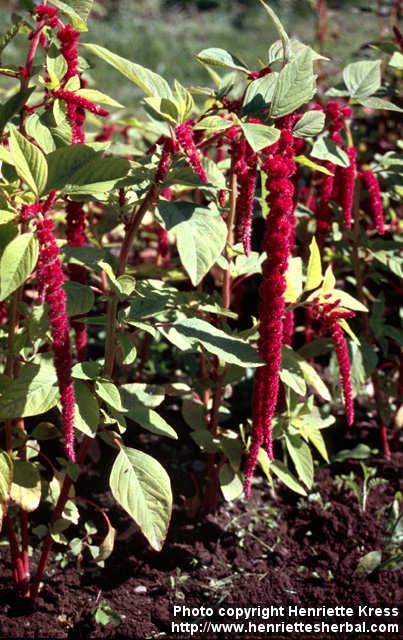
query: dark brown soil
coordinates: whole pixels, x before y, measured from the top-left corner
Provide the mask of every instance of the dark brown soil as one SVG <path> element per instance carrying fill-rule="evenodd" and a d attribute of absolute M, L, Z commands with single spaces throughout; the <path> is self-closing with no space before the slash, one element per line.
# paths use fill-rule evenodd
<path fill-rule="evenodd" d="M 176 442 L 136 435 L 139 430 L 128 430 L 129 444 L 145 450 L 150 447 L 168 470 L 172 480 L 176 504 L 167 541 L 161 554 L 152 551 L 140 533 L 133 531 L 133 523 L 111 499 L 108 489 L 108 470 L 114 457 L 113 449 L 95 442 L 89 456 L 92 462 L 78 481 L 77 493 L 92 500 L 106 509 L 119 534 L 114 551 L 102 571 L 86 556 L 79 567 L 74 560 L 63 570 L 59 564 L 65 547 L 57 547 L 34 611 L 18 600 L 11 589 L 7 547 L 0 545 L 0 638 L 65 638 L 72 639 L 119 638 L 190 637 L 189 633 L 171 634 L 174 603 L 191 607 L 235 604 L 240 606 L 263 605 L 391 605 L 400 603 L 399 580 L 401 576 L 397 570 L 376 570 L 362 578 L 355 573 L 359 560 L 370 551 L 379 550 L 387 557 L 385 546 L 385 524 L 402 477 L 403 457 L 395 452 L 390 462 L 380 456 L 368 462 L 386 482 L 375 487 L 370 493 L 365 514 L 361 511 L 356 497 L 336 480 L 339 475 L 353 471 L 361 484 L 362 473 L 359 462 L 354 460 L 317 468 L 315 486 L 307 498 L 299 497 L 281 485 L 275 495 L 263 479 L 258 483 L 249 502 L 239 501 L 231 506 L 223 505 L 217 514 L 204 517 L 197 516 L 198 490 L 205 475 L 204 462 L 176 412 L 166 418 L 182 432 Z M 343 425 L 332 430 L 334 443 L 329 439 L 330 450 L 351 449 L 360 441 L 377 448 L 379 435 L 375 424 L 362 415 L 359 428 L 346 431 Z M 101 603 L 106 603 L 119 613 L 123 620 L 120 624 L 103 626 L 95 623 L 92 611 Z M 92 512 L 90 516 L 102 530 L 102 518 Z M 46 521 L 46 514 L 33 512 L 39 523 Z M 69 538 L 80 534 L 78 527 L 76 532 L 69 530 Z M 290 634 L 270 637 L 302 638 Z M 248 637 L 226 634 L 219 637 Z"/>
<path fill-rule="evenodd" d="M 120 542 L 102 572 L 88 564 L 79 571 L 74 565 L 62 570 L 55 562 L 51 567 L 34 611 L 27 610 L 14 598 L 10 589 L 8 558 L 5 546 L 1 551 L 0 598 L 0 637 L 5 638 L 127 638 L 179 637 L 171 635 L 172 608 L 175 603 L 190 606 L 225 604 L 256 605 L 296 603 L 309 606 L 323 604 L 355 604 L 390 605 L 399 603 L 399 574 L 397 570 L 375 571 L 367 577 L 358 577 L 354 572 L 361 557 L 370 551 L 385 549 L 385 523 L 398 483 L 401 460 L 396 454 L 392 462 L 378 462 L 378 474 L 390 481 L 375 488 L 370 495 L 366 513 L 360 513 L 357 500 L 348 490 L 338 488 L 333 477 L 337 472 L 360 468 L 356 462 L 318 470 L 316 490 L 307 498 L 299 498 L 285 489 L 274 495 L 262 484 L 249 504 L 241 502 L 229 509 L 223 507 L 217 515 L 191 521 L 181 510 L 176 509 L 168 540 L 162 553 L 151 552 L 137 533 Z M 123 616 L 123 622 L 116 626 L 95 625 L 91 611 L 98 602 L 106 602 Z M 114 522 L 120 520 L 119 528 L 122 533 L 130 524 L 119 511 Z"/>

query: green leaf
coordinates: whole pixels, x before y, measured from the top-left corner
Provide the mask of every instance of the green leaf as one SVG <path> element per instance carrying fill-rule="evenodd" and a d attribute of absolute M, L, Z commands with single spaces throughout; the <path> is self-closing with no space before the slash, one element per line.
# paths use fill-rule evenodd
<path fill-rule="evenodd" d="M 350 165 L 350 161 L 347 155 L 343 149 L 335 144 L 333 141 L 326 137 L 322 137 L 315 141 L 312 149 L 311 154 L 314 157 L 321 160 L 326 160 L 338 166 L 347 167 Z"/>
<path fill-rule="evenodd" d="M 59 395 L 55 370 L 51 361 L 42 359 L 40 365 L 34 364 L 27 364 L 22 367 L 19 375 L 14 381 L 7 386 L 6 391 L 0 398 L 0 419 L 35 416 L 44 413 L 56 405 Z"/>
<path fill-rule="evenodd" d="M 316 92 L 315 79 L 313 72 L 312 53 L 307 49 L 301 52 L 297 57 L 290 62 L 286 64 L 279 74 L 272 100 L 270 112 L 271 117 L 278 118 L 293 112 L 304 104 L 310 101 Z"/>
<path fill-rule="evenodd" d="M 305 285 L 304 290 L 309 291 L 313 290 L 320 286 L 323 278 L 321 260 L 320 252 L 315 237 L 313 237 L 309 248 L 310 250 L 310 255 L 307 269 L 307 273 Z"/>
<path fill-rule="evenodd" d="M 32 463 L 16 459 L 14 462 L 13 469 L 13 479 L 10 491 L 10 497 L 15 502 L 26 512 L 32 512 L 39 506 L 41 495 L 41 480 L 38 468 Z"/>
<path fill-rule="evenodd" d="M 283 59 L 286 59 L 289 41 L 289 38 L 280 20 L 276 14 L 264 0 L 259 0 L 265 9 L 269 16 L 279 36 L 282 43 L 283 53 Z"/>
<path fill-rule="evenodd" d="M 0 259 L 0 300 L 3 300 L 22 285 L 30 275 L 35 268 L 38 256 L 38 242 L 33 233 L 24 233 L 15 237 L 6 247 Z"/>
<path fill-rule="evenodd" d="M 343 71 L 343 79 L 350 93 L 351 97 L 359 99 L 365 98 L 375 93 L 381 87 L 381 60 L 375 60 L 373 61 L 368 60 L 364 61 L 359 61 L 347 65 Z"/>
<path fill-rule="evenodd" d="M 208 116 L 201 119 L 194 127 L 195 130 L 204 130 L 209 133 L 224 130 L 232 126 L 234 122 L 223 119 L 218 116 Z"/>
<path fill-rule="evenodd" d="M 331 396 L 329 391 L 326 385 L 323 380 L 320 376 L 316 371 L 313 366 L 303 359 L 297 354 L 295 354 L 298 359 L 299 365 L 303 373 L 306 383 L 310 385 L 320 397 L 327 401 L 331 402 Z"/>
<path fill-rule="evenodd" d="M 46 59 L 46 66 L 50 81 L 50 89 L 54 90 L 59 88 L 62 80 L 68 69 L 67 62 L 63 55 L 61 54 L 59 49 L 53 44 L 49 48 Z"/>
<path fill-rule="evenodd" d="M 325 113 L 322 111 L 309 111 L 304 113 L 301 119 L 295 124 L 293 131 L 293 135 L 297 137 L 304 138 L 314 137 L 320 133 L 323 129 L 325 125 Z"/>
<path fill-rule="evenodd" d="M 287 449 L 293 462 L 299 478 L 308 488 L 311 488 L 313 484 L 314 473 L 313 460 L 309 447 L 300 436 L 296 435 L 286 434 L 286 443 Z"/>
<path fill-rule="evenodd" d="M 330 297 L 325 300 L 329 303 L 333 303 L 337 300 L 340 300 L 340 306 L 345 308 L 362 312 L 368 313 L 368 309 L 359 301 L 345 291 L 336 289 L 332 289 Z"/>
<path fill-rule="evenodd" d="M 35 113 L 25 120 L 25 129 L 27 134 L 36 141 L 43 151 L 47 154 L 55 150 L 56 146 L 49 128 L 43 123 L 43 119 Z"/>
<path fill-rule="evenodd" d="M 243 484 L 240 475 L 233 470 L 231 466 L 227 463 L 226 463 L 220 467 L 219 476 L 220 487 L 223 494 L 225 500 L 228 502 L 235 500 L 240 497 L 243 492 Z"/>
<path fill-rule="evenodd" d="M 272 462 L 269 459 L 267 453 L 264 449 L 260 449 L 258 459 L 262 469 L 271 483 L 271 473 L 273 473 L 289 488 L 300 495 L 306 496 L 307 492 L 301 484 L 282 462 L 276 460 Z"/>
<path fill-rule="evenodd" d="M 190 203 L 182 203 L 160 202 L 159 211 L 167 230 L 173 232 L 177 239 L 177 246 L 181 261 L 189 276 L 193 285 L 197 285 L 208 272 L 220 255 L 225 245 L 227 234 L 227 228 L 218 211 L 197 206 Z"/>
<path fill-rule="evenodd" d="M 106 402 L 110 406 L 118 411 L 122 411 L 123 409 L 119 392 L 118 388 L 111 382 L 102 380 L 97 380 L 95 384 L 95 391 L 100 398 Z"/>
<path fill-rule="evenodd" d="M 115 187 L 117 182 L 127 176 L 130 169 L 130 162 L 124 158 L 108 157 L 106 158 L 96 158 L 91 160 L 75 172 L 64 187 L 64 192 L 71 194 L 90 194 L 109 191 Z"/>
<path fill-rule="evenodd" d="M 280 373 L 280 378 L 283 383 L 294 391 L 299 395 L 304 396 L 306 393 L 306 385 L 303 373 L 298 360 L 290 347 L 284 346 L 282 350 L 282 357 Z"/>
<path fill-rule="evenodd" d="M 163 98 L 173 99 L 173 94 L 167 82 L 162 77 L 150 70 L 140 65 L 130 61 L 112 52 L 105 48 L 95 44 L 83 43 L 81 46 L 85 47 L 88 51 L 102 59 L 112 66 L 142 89 L 147 96 L 157 96 Z"/>
<path fill-rule="evenodd" d="M 175 440 L 179 439 L 178 438 L 176 431 L 154 410 L 132 401 L 130 404 L 130 409 L 126 404 L 124 394 L 123 392 L 123 403 L 127 412 L 125 415 L 148 431 L 157 435 L 165 436 Z"/>
<path fill-rule="evenodd" d="M 94 612 L 94 619 L 96 623 L 104 626 L 111 625 L 118 625 L 122 623 L 123 619 L 121 615 L 114 609 L 106 603 L 101 603 L 103 604 L 98 605 Z"/>
<path fill-rule="evenodd" d="M 63 288 L 65 289 L 67 297 L 67 312 L 69 316 L 83 315 L 89 312 L 93 307 L 95 300 L 94 293 L 90 287 L 74 281 L 64 281 Z"/>
<path fill-rule="evenodd" d="M 302 292 L 303 287 L 302 276 L 302 259 L 299 257 L 294 257 L 289 259 L 288 268 L 286 274 L 286 280 L 287 286 L 284 295 L 285 302 L 289 303 L 293 303 L 297 301 L 300 296 Z"/>
<path fill-rule="evenodd" d="M 176 97 L 177 95 L 176 102 L 178 110 L 178 114 L 179 122 L 185 121 L 192 113 L 195 107 L 194 100 L 191 93 L 176 80 L 174 82 Z"/>
<path fill-rule="evenodd" d="M 188 344 L 188 349 L 195 349 L 199 345 L 225 362 L 238 365 L 242 367 L 255 367 L 264 364 L 257 351 L 245 341 L 229 334 L 215 327 L 208 322 L 197 318 L 189 318 L 175 322 L 172 326 L 184 339 Z"/>
<path fill-rule="evenodd" d="M 130 336 L 125 333 L 120 333 L 117 335 L 122 358 L 122 365 L 130 365 L 134 363 L 136 359 L 137 355 L 137 350 L 136 345 L 134 341 Z"/>
<path fill-rule="evenodd" d="M 169 122 L 175 126 L 178 122 L 179 117 L 177 105 L 175 101 L 166 98 L 156 97 L 153 96 L 144 98 L 144 102 L 151 110 L 151 111 Z"/>
<path fill-rule="evenodd" d="M 331 264 L 330 266 L 329 264 L 326 270 L 324 277 L 322 286 L 320 292 L 320 294 L 324 295 L 332 292 L 334 289 L 336 282 L 336 281 Z"/>
<path fill-rule="evenodd" d="M 158 385 L 154 385 L 142 383 L 130 383 L 119 386 L 123 405 L 127 409 L 131 409 L 131 401 L 133 401 L 137 404 L 140 403 L 148 407 L 154 408 L 160 405 L 163 401 L 165 396 L 164 387 Z"/>
<path fill-rule="evenodd" d="M 357 567 L 354 572 L 355 575 L 362 577 L 367 576 L 374 572 L 378 568 L 381 563 L 382 559 L 382 550 L 375 550 L 369 552 L 360 558 Z"/>
<path fill-rule="evenodd" d="M 300 155 L 295 157 L 294 158 L 294 159 L 297 163 L 312 169 L 319 172 L 323 173 L 326 175 L 332 175 L 334 174 L 325 167 L 314 162 L 309 158 L 304 155 Z"/>
<path fill-rule="evenodd" d="M 278 76 L 278 72 L 272 72 L 272 73 L 257 79 L 249 83 L 243 101 L 243 114 L 248 115 L 252 115 L 261 113 L 263 109 L 267 109 L 273 97 Z"/>
<path fill-rule="evenodd" d="M 46 187 L 47 192 L 53 189 L 60 189 L 64 187 L 66 183 L 71 182 L 72 176 L 87 165 L 92 160 L 98 156 L 97 151 L 93 148 L 85 144 L 78 144 L 66 147 L 62 147 L 49 154 L 47 158 L 49 170 L 48 177 L 48 181 Z"/>
<path fill-rule="evenodd" d="M 75 396 L 75 410 L 74 425 L 76 429 L 90 437 L 94 437 L 97 431 L 99 420 L 99 406 L 96 398 L 85 383 L 76 381 L 74 384 Z"/>
<path fill-rule="evenodd" d="M 161 550 L 167 532 L 172 510 L 172 495 L 170 481 L 167 473 L 157 460 L 138 450 L 122 446 L 112 468 L 110 479 L 110 485 L 113 496 L 117 501 L 136 522 L 152 547 L 157 551 Z"/>
<path fill-rule="evenodd" d="M 362 106 L 372 109 L 394 111 L 399 112 L 403 111 L 399 106 L 387 100 L 381 98 L 373 97 L 369 97 L 364 99 L 360 99 L 359 101 Z"/>
<path fill-rule="evenodd" d="M 98 362 L 92 361 L 83 361 L 85 362 L 80 362 L 74 365 L 72 371 L 72 375 L 75 379 L 88 380 L 92 380 L 96 379 L 99 375 L 101 370 L 101 366 Z"/>
<path fill-rule="evenodd" d="M 10 491 L 12 483 L 13 469 L 13 463 L 12 459 L 8 453 L 4 451 L 0 451 L 0 526 L 1 528 L 3 517 L 4 512 L 3 508 L 6 504 L 9 498 Z"/>
<path fill-rule="evenodd" d="M 24 137 L 15 127 L 10 127 L 10 148 L 13 155 L 16 172 L 23 181 L 28 185 L 35 195 L 39 195 L 43 193 L 47 182 L 48 170 L 45 157 L 41 151 Z"/>
<path fill-rule="evenodd" d="M 401 70 L 403 69 L 403 53 L 399 51 L 395 51 L 390 59 L 388 65 L 398 69 Z"/>
<path fill-rule="evenodd" d="M 360 443 L 352 449 L 345 449 L 341 450 L 331 458 L 333 462 L 343 462 L 349 459 L 359 459 L 361 460 L 371 458 L 374 452 L 367 444 Z"/>
<path fill-rule="evenodd" d="M 100 91 L 95 89 L 83 88 L 75 92 L 75 94 L 93 102 L 97 104 L 101 104 L 118 108 L 124 108 L 124 106 L 116 100 Z"/>
<path fill-rule="evenodd" d="M 110 557 L 113 551 L 115 542 L 116 534 L 117 532 L 115 528 L 108 524 L 108 530 L 107 534 L 103 540 L 99 547 L 99 552 L 95 560 L 97 562 L 103 561 Z"/>
<path fill-rule="evenodd" d="M 8 99 L 4 104 L 0 105 L 0 132 L 2 132 L 4 128 L 11 118 L 17 113 L 21 110 L 28 100 L 34 89 L 33 87 L 27 89 L 19 91 Z"/>
<path fill-rule="evenodd" d="M 280 131 L 273 126 L 269 126 L 255 123 L 240 123 L 245 137 L 249 144 L 255 152 L 257 152 L 274 143 L 280 138 Z"/>
<path fill-rule="evenodd" d="M 50 0 L 50 2 L 68 16 L 71 21 L 74 28 L 83 31 L 87 31 L 87 19 L 93 4 L 93 0 L 68 0 L 65 2 L 61 0 Z"/>
<path fill-rule="evenodd" d="M 245 72 L 249 71 L 238 58 L 226 50 L 219 48 L 209 48 L 203 50 L 196 55 L 196 59 L 205 64 L 222 67 Z"/>

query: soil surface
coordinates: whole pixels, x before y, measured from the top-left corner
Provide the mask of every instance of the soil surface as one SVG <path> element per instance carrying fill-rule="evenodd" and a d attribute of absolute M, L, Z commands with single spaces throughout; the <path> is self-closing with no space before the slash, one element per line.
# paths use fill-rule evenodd
<path fill-rule="evenodd" d="M 391 461 L 376 459 L 377 475 L 389 481 L 375 487 L 370 493 L 365 514 L 360 510 L 357 497 L 337 480 L 337 476 L 354 471 L 360 480 L 362 475 L 358 460 L 318 468 L 314 490 L 305 499 L 280 486 L 275 495 L 263 479 L 257 484 L 250 502 L 240 501 L 231 506 L 221 506 L 215 515 L 192 517 L 192 500 L 185 500 L 175 508 L 168 539 L 161 553 L 153 552 L 122 511 L 109 502 L 109 494 L 89 488 L 92 499 L 109 508 L 109 515 L 119 534 L 115 550 L 102 570 L 85 558 L 79 567 L 74 561 L 63 569 L 54 558 L 51 563 L 35 609 L 31 611 L 14 597 L 11 589 L 7 547 L 0 547 L 0 638 L 118 638 L 191 637 L 189 632 L 172 634 L 173 605 L 185 605 L 190 607 L 236 605 L 242 606 L 299 604 L 307 606 L 368 604 L 390 606 L 401 602 L 399 591 L 401 574 L 396 570 L 375 570 L 368 575 L 358 575 L 356 571 L 359 560 L 370 551 L 383 551 L 383 561 L 389 556 L 385 547 L 385 526 L 399 482 L 403 458 L 395 453 Z M 121 624 L 104 626 L 95 623 L 92 611 L 101 603 L 108 603 L 122 618 Z M 327 635 L 280 634 L 254 637 L 280 638 L 323 637 Z M 222 638 L 253 637 L 246 634 L 220 633 Z M 338 634 L 337 638 L 363 638 L 371 636 L 357 633 L 348 635 Z M 379 633 L 371 638 L 398 637 Z M 215 638 L 207 632 L 193 637 Z M 188 492 L 193 490 L 188 478 Z"/>

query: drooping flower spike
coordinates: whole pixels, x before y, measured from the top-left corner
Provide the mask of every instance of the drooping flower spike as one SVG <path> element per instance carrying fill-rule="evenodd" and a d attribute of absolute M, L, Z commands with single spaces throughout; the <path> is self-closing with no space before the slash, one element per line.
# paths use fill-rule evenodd
<path fill-rule="evenodd" d="M 272 424 L 279 388 L 279 377 L 283 342 L 285 305 L 284 296 L 286 285 L 285 277 L 290 253 L 290 238 L 293 232 L 294 192 L 293 176 L 296 170 L 296 164 L 293 158 L 294 152 L 291 128 L 292 118 L 284 119 L 280 140 L 266 150 L 267 154 L 261 166 L 267 177 L 266 186 L 268 191 L 267 204 L 269 208 L 262 248 L 268 255 L 262 266 L 263 279 L 259 292 L 260 297 L 259 314 L 260 319 L 258 348 L 259 352 L 266 364 L 256 370 L 253 397 L 253 413 L 252 440 L 248 455 L 245 473 L 245 495 L 249 497 L 251 490 L 251 482 L 257 463 L 260 448 L 264 445 L 271 460 L 273 457 Z"/>
<path fill-rule="evenodd" d="M 351 426 L 354 421 L 354 413 L 353 396 L 350 365 L 346 339 L 345 340 L 344 332 L 339 322 L 341 320 L 354 317 L 355 315 L 354 311 L 338 308 L 341 300 L 337 300 L 332 303 L 318 304 L 318 299 L 315 299 L 311 307 L 311 312 L 312 318 L 320 320 L 323 333 L 331 336 L 335 346 L 336 355 L 339 367 L 346 415 L 348 425 Z"/>
<path fill-rule="evenodd" d="M 86 213 L 81 202 L 68 201 L 66 205 L 66 238 L 68 246 L 79 247 L 86 245 L 85 225 L 86 219 Z M 86 360 L 87 346 L 87 325 L 74 318 L 71 323 L 75 333 L 75 341 L 77 357 L 80 362 Z M 70 280 L 76 282 L 83 284 L 87 283 L 87 271 L 82 265 L 74 264 L 69 264 L 68 271 Z"/>
<path fill-rule="evenodd" d="M 40 292 L 47 304 L 49 321 L 52 339 L 52 347 L 62 410 L 63 435 L 66 454 L 69 461 L 75 462 L 74 441 L 74 387 L 71 373 L 72 367 L 69 332 L 69 322 L 67 312 L 67 300 L 63 285 L 65 279 L 60 258 L 60 250 L 55 238 L 55 230 L 53 221 L 45 216 L 52 205 L 55 194 L 51 194 L 47 201 L 42 204 L 41 211 L 41 217 L 35 221 L 36 231 L 39 244 L 39 253 L 36 274 Z"/>
<path fill-rule="evenodd" d="M 177 126 L 175 129 L 176 138 L 186 157 L 188 162 L 191 166 L 196 174 L 203 183 L 208 183 L 208 177 L 201 161 L 201 156 L 194 141 L 191 121 L 186 121 Z"/>
<path fill-rule="evenodd" d="M 374 173 L 369 168 L 361 172 L 361 179 L 369 193 L 370 203 L 370 209 L 375 226 L 379 234 L 384 235 L 384 219 L 383 206 L 380 187 L 378 180 Z"/>

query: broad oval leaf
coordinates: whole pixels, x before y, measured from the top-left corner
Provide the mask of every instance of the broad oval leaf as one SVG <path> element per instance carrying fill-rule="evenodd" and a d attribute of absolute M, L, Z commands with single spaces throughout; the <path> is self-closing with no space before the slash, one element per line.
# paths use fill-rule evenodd
<path fill-rule="evenodd" d="M 67 312 L 69 316 L 83 315 L 87 313 L 92 309 L 95 299 L 94 293 L 90 287 L 77 282 L 68 280 L 64 282 L 63 287 L 65 289 L 67 296 Z"/>
<path fill-rule="evenodd" d="M 287 449 L 293 462 L 299 478 L 309 489 L 313 486 L 314 471 L 312 455 L 309 447 L 303 439 L 298 435 L 287 434 L 286 439 L 286 443 Z"/>
<path fill-rule="evenodd" d="M 15 460 L 13 467 L 13 479 L 10 491 L 10 496 L 25 512 L 32 512 L 39 506 L 41 495 L 41 481 L 38 469 L 34 464 L 26 461 L 19 460 Z"/>
<path fill-rule="evenodd" d="M 304 287 L 305 291 L 310 291 L 317 288 L 321 283 L 323 278 L 320 252 L 315 237 L 313 237 L 310 246 L 310 255 L 307 270 L 306 282 Z"/>
<path fill-rule="evenodd" d="M 75 405 L 74 428 L 90 437 L 94 437 L 98 428 L 99 418 L 99 407 L 97 399 L 85 383 L 77 381 L 74 383 L 75 401 Z"/>
<path fill-rule="evenodd" d="M 164 541 L 166 537 L 172 510 L 172 494 L 169 476 L 159 462 L 147 454 L 133 448 L 121 447 L 118 455 L 114 462 L 110 476 L 110 486 L 112 494 L 117 501 L 134 520 L 138 525 L 152 547 L 157 551 L 161 550 Z"/>
<path fill-rule="evenodd" d="M 0 398 L 0 419 L 35 416 L 44 413 L 57 404 L 59 393 L 57 383 L 56 373 L 51 361 L 43 359 L 40 365 L 34 364 L 27 364 L 23 366 L 19 375 L 14 381 L 7 386 Z"/>
<path fill-rule="evenodd" d="M 256 123 L 240 123 L 245 137 L 253 151 L 257 152 L 270 145 L 274 144 L 280 138 L 280 131 L 274 127 Z"/>
<path fill-rule="evenodd" d="M 0 451 L 0 528 L 2 524 L 3 514 L 3 506 L 8 502 L 12 482 L 13 470 L 13 462 L 11 457 L 8 453 L 4 451 Z"/>
<path fill-rule="evenodd" d="M 352 63 L 346 66 L 343 72 L 343 79 L 350 93 L 351 97 L 359 99 L 368 97 L 375 93 L 381 86 L 381 60 L 366 60 Z"/>
<path fill-rule="evenodd" d="M 177 246 L 181 261 L 191 280 L 192 284 L 196 286 L 202 279 L 216 261 L 224 248 L 227 236 L 227 228 L 218 211 L 196 206 L 190 203 L 178 203 L 160 202 L 159 207 L 159 212 L 164 221 L 166 229 L 173 232 L 177 239 Z"/>
<path fill-rule="evenodd" d="M 15 237 L 6 247 L 2 255 L 0 262 L 0 301 L 6 298 L 23 284 L 30 275 L 34 269 L 38 258 L 38 242 L 33 233 L 24 233 Z"/>
<path fill-rule="evenodd" d="M 221 490 L 226 501 L 229 502 L 235 500 L 241 496 L 243 492 L 243 484 L 240 475 L 233 470 L 231 466 L 227 463 L 221 466 L 219 473 L 219 481 Z"/>
<path fill-rule="evenodd" d="M 161 76 L 146 68 L 140 65 L 130 61 L 118 55 L 99 45 L 87 43 L 81 44 L 88 52 L 93 54 L 105 61 L 142 89 L 147 96 L 156 96 L 162 98 L 174 99 L 173 94 L 167 82 Z"/>
<path fill-rule="evenodd" d="M 348 167 L 350 164 L 349 158 L 343 149 L 336 145 L 333 141 L 326 137 L 322 137 L 315 141 L 311 154 L 315 158 L 322 160 L 326 160 L 336 165 L 344 167 Z"/>
<path fill-rule="evenodd" d="M 303 138 L 313 137 L 317 135 L 323 130 L 325 123 L 325 113 L 322 111 L 309 111 L 304 113 L 300 120 L 295 124 L 293 131 L 294 136 L 298 137 Z"/>
<path fill-rule="evenodd" d="M 196 59 L 205 64 L 227 68 L 245 72 L 249 71 L 242 62 L 235 56 L 226 50 L 219 48 L 209 48 L 203 50 L 196 55 Z"/>
<path fill-rule="evenodd" d="M 13 158 L 16 171 L 19 176 L 29 187 L 35 195 L 39 195 L 43 193 L 47 182 L 48 170 L 46 159 L 42 152 L 39 148 L 27 140 L 15 127 L 10 127 L 10 147 Z"/>
<path fill-rule="evenodd" d="M 199 344 L 210 353 L 214 354 L 221 360 L 230 364 L 234 364 L 244 367 L 255 367 L 263 365 L 264 362 L 258 353 L 252 346 L 242 339 L 231 335 L 222 330 L 215 327 L 207 321 L 197 318 L 188 318 L 174 323 L 172 327 L 178 334 L 184 338 L 184 343 L 187 344 L 187 348 L 197 348 Z M 168 333 L 163 334 L 170 340 Z"/>
<path fill-rule="evenodd" d="M 313 71 L 313 65 L 312 54 L 308 49 L 304 49 L 297 57 L 290 62 L 280 71 L 273 96 L 271 106 L 270 114 L 273 118 L 277 118 L 293 112 L 301 106 L 310 101 L 316 92 L 315 79 Z"/>

